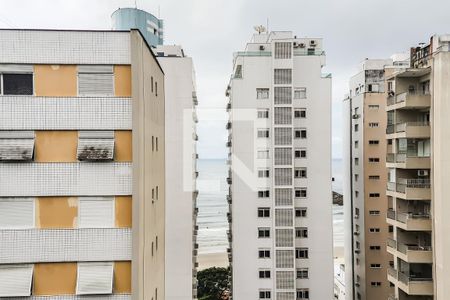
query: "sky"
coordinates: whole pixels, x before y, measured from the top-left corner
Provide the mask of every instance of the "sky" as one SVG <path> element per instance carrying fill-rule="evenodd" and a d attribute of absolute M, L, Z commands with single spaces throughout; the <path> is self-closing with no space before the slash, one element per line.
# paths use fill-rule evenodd
<path fill-rule="evenodd" d="M 290 30 L 299 37 L 324 38 L 324 49 L 327 55 L 327 64 L 323 71 L 333 73 L 332 126 L 333 133 L 332 148 L 333 158 L 340 158 L 342 154 L 341 102 L 348 89 L 348 79 L 356 73 L 361 62 L 366 58 L 388 58 L 394 53 L 404 52 L 422 42 L 428 42 L 431 35 L 450 32 L 450 0 L 309 0 L 112 0 L 0 0 L 0 28 L 100 29 L 111 29 L 111 13 L 119 7 L 138 7 L 164 19 L 165 25 L 165 44 L 182 44 L 186 54 L 193 58 L 196 71 L 197 92 L 199 101 L 198 150 L 200 158 L 225 158 L 227 151 L 225 144 L 227 134 L 225 127 L 226 118 L 225 107 L 227 100 L 224 93 L 232 70 L 232 52 L 242 50 L 253 34 L 255 25 L 269 25 L 270 30 Z"/>

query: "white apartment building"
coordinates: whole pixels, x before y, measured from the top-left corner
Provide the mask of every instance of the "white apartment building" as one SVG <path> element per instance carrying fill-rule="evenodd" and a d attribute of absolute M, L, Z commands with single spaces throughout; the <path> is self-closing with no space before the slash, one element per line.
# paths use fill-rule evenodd
<path fill-rule="evenodd" d="M 197 299 L 197 281 L 196 277 L 197 261 L 197 231 L 196 218 L 197 214 L 196 203 L 197 194 L 196 187 L 196 178 L 198 174 L 196 167 L 196 143 L 197 139 L 196 130 L 197 117 L 196 112 L 197 99 L 196 92 L 195 72 L 192 58 L 186 56 L 181 46 L 156 46 L 154 51 L 165 75 L 165 113 L 166 157 L 171 159 L 166 159 L 166 181 L 172 183 L 166 191 L 166 235 L 165 239 L 166 245 L 165 263 L 166 267 L 165 278 L 166 296 L 167 300 Z"/>
<path fill-rule="evenodd" d="M 230 204 L 230 260 L 232 264 L 232 297 L 239 300 L 264 299 L 291 300 L 298 299 L 333 299 L 333 276 L 331 162 L 331 75 L 322 73 L 325 57 L 321 39 L 311 38 L 297 38 L 290 32 L 256 33 L 243 51 L 235 53 L 233 61 L 233 74 L 226 92 L 230 100 L 227 108 L 230 113 L 228 145 L 230 149 L 230 192 L 228 200 Z"/>

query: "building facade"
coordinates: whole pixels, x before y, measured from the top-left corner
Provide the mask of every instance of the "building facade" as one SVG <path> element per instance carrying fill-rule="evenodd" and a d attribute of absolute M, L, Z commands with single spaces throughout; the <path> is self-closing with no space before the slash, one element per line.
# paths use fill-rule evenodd
<path fill-rule="evenodd" d="M 387 120 L 385 108 L 386 104 L 385 67 L 394 65 L 392 59 L 367 59 L 362 63 L 360 71 L 350 79 L 350 89 L 349 94 L 343 103 L 344 153 L 344 164 L 345 168 L 344 183 L 345 246 L 346 270 L 346 294 L 349 299 L 359 299 L 370 300 L 387 299 L 391 289 L 385 273 L 393 257 L 386 252 L 386 241 L 390 236 L 389 227 L 385 220 L 387 208 L 386 190 L 387 175 L 385 169 L 386 146 L 385 131 Z"/>
<path fill-rule="evenodd" d="M 395 290 L 391 298 L 400 300 L 409 299 L 427 300 L 432 299 L 447 299 L 450 291 L 448 283 L 450 279 L 448 272 L 449 262 L 448 248 L 450 241 L 447 234 L 449 227 L 446 216 L 450 206 L 446 200 L 449 190 L 450 173 L 446 156 L 450 142 L 448 114 L 449 110 L 450 90 L 448 85 L 450 65 L 450 54 L 449 50 L 450 36 L 445 35 L 431 37 L 430 43 L 411 49 L 410 68 L 393 71 L 387 79 L 388 94 L 387 99 L 387 121 L 386 138 L 388 143 L 386 164 L 388 175 L 387 193 L 389 209 L 387 215 L 387 223 L 393 227 L 393 237 L 388 240 L 387 250 L 394 258 L 392 266 L 388 271 L 388 280 L 394 285 Z"/>
<path fill-rule="evenodd" d="M 164 25 L 163 21 L 152 14 L 142 10 L 135 8 L 118 8 L 112 15 L 112 30 L 120 30 L 139 29 L 147 42 L 151 47 L 155 47 L 159 45 L 163 45 L 164 39 Z"/>
<path fill-rule="evenodd" d="M 137 30 L 119 32 L 103 31 L 7 30 L 0 30 L 0 76 L 1 82 L 0 111 L 0 259 L 0 297 L 21 297 L 55 299 L 97 298 L 116 299 L 165 299 L 164 281 L 165 271 L 165 135 L 164 74 L 148 44 Z"/>
<path fill-rule="evenodd" d="M 183 49 L 179 46 L 158 46 L 155 50 L 158 59 L 165 73 L 166 132 L 166 157 L 171 158 L 166 160 L 166 182 L 171 182 L 171 187 L 166 190 L 166 236 L 165 240 L 166 248 L 165 283 L 167 300 L 197 299 L 197 285 L 196 272 L 198 266 L 197 257 L 198 248 L 197 243 L 197 208 L 196 201 L 198 193 L 196 189 L 196 179 L 198 175 L 196 164 L 196 143 L 197 139 L 196 128 L 197 119 L 196 108 L 198 102 L 196 92 L 195 72 L 192 58 L 185 56 Z"/>
<path fill-rule="evenodd" d="M 331 170 L 331 75 L 322 73 L 322 68 L 325 64 L 325 55 L 322 49 L 322 39 L 295 38 L 291 32 L 256 33 L 243 52 L 236 52 L 233 62 L 233 74 L 226 92 L 230 100 L 227 108 L 230 112 L 229 137 L 227 144 L 230 148 L 230 172 L 228 181 L 231 185 L 228 200 L 230 204 L 230 246 L 229 255 L 232 266 L 233 281 L 232 290 L 234 299 L 332 299 L 333 293 Z"/>

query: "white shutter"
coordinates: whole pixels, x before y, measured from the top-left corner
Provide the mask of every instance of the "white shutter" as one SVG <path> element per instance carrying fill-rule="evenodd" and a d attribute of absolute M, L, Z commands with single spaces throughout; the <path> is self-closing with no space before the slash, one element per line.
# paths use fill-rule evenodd
<path fill-rule="evenodd" d="M 19 64 L 0 64 L 0 73 L 32 73 L 33 71 L 33 65 Z"/>
<path fill-rule="evenodd" d="M 78 92 L 79 96 L 96 96 L 100 95 L 107 96 L 114 96 L 114 84 L 113 67 L 108 65 L 79 65 L 78 68 Z"/>
<path fill-rule="evenodd" d="M 114 154 L 114 131 L 79 131 L 79 137 L 77 151 L 77 156 L 78 160 L 82 161 L 86 161 L 113 160 Z"/>
<path fill-rule="evenodd" d="M 0 265 L 0 297 L 23 297 L 31 295 L 31 285 L 33 273 L 33 265 Z"/>
<path fill-rule="evenodd" d="M 113 197 L 79 197 L 78 218 L 78 222 L 79 228 L 113 228 L 115 219 L 114 212 L 115 214 L 114 206 L 115 202 Z"/>
<path fill-rule="evenodd" d="M 0 131 L 0 161 L 27 161 L 32 160 L 33 156 L 35 138 L 34 131 Z"/>
<path fill-rule="evenodd" d="M 100 262 L 98 263 L 78 263 L 76 294 L 78 295 L 101 294 L 112 294 L 113 274 L 113 262 Z"/>
<path fill-rule="evenodd" d="M 0 229 L 17 229 L 34 228 L 34 198 L 4 198 L 0 200 Z"/>

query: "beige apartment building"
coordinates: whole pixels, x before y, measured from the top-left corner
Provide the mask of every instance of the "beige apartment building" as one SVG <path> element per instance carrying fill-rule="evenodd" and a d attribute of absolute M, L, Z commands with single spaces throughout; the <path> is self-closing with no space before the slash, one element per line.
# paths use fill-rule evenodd
<path fill-rule="evenodd" d="M 55 299 L 164 299 L 165 253 L 165 135 L 164 74 L 149 46 L 138 31 L 0 30 L 0 297 L 19 297 Z"/>
<path fill-rule="evenodd" d="M 385 168 L 386 147 L 385 130 L 387 122 L 386 108 L 385 66 L 393 66 L 393 59 L 366 59 L 361 65 L 361 70 L 350 79 L 350 91 L 344 102 L 344 163 L 345 167 L 344 186 L 345 223 L 346 293 L 347 299 L 356 299 L 373 300 L 386 299 L 390 293 L 391 288 L 386 276 L 387 269 L 393 256 L 386 252 L 386 242 L 391 234 L 385 219 L 387 209 L 386 190 L 387 175 Z"/>
<path fill-rule="evenodd" d="M 450 97 L 450 54 L 449 50 L 450 36 L 445 35 L 431 37 L 430 43 L 411 49 L 411 68 L 396 71 L 386 78 L 388 87 L 387 108 L 388 125 L 386 130 L 387 146 L 387 160 L 388 182 L 387 187 L 388 207 L 387 221 L 393 228 L 393 237 L 388 240 L 387 251 L 394 256 L 394 261 L 388 272 L 388 279 L 396 288 L 390 299 L 437 300 L 449 299 L 450 291 L 450 238 L 448 234 L 450 227 L 448 219 L 450 208 L 448 197 L 450 190 L 450 172 L 448 155 L 450 147 L 449 105 Z"/>

